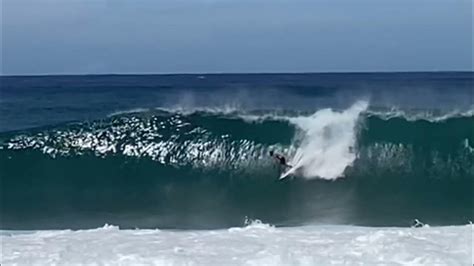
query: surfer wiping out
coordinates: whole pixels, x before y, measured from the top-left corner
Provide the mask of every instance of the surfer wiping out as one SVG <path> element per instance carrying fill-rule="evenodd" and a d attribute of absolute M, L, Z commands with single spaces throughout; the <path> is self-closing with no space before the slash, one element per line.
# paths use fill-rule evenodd
<path fill-rule="evenodd" d="M 275 153 L 272 149 L 269 153 L 269 155 L 275 159 L 279 164 L 285 168 L 290 168 L 293 167 L 286 162 L 286 158 L 283 155 Z"/>

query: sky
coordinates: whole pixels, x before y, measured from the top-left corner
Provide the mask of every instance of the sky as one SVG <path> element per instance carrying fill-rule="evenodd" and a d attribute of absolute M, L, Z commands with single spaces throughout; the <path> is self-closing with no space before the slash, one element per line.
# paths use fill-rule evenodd
<path fill-rule="evenodd" d="M 473 0 L 251 0 L 47 0 L 1 0 L 1 75 L 47 74 L 206 73 L 303 72 L 438 71 L 472 70 L 473 56 Z"/>

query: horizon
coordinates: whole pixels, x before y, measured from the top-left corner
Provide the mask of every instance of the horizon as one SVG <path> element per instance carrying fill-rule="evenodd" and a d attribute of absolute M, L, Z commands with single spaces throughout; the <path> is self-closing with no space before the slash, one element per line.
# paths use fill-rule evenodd
<path fill-rule="evenodd" d="M 424 74 L 447 73 L 470 73 L 474 74 L 474 70 L 444 70 L 440 71 L 363 71 L 343 72 L 345 71 L 337 72 L 269 72 L 244 72 L 236 73 L 238 72 L 230 73 L 223 72 L 205 73 L 135 73 L 93 73 L 49 74 L 22 74 L 6 75 L 0 73 L 0 77 L 43 77 L 66 76 L 174 76 L 199 75 L 203 76 L 210 75 L 208 76 L 217 75 L 307 75 L 344 74 Z"/>

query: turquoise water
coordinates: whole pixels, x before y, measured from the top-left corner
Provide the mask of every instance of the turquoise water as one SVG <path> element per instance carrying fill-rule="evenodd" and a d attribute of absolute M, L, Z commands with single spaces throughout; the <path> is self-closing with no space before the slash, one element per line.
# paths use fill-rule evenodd
<path fill-rule="evenodd" d="M 374 226 L 409 226 L 415 218 L 433 225 L 465 224 L 473 218 L 474 158 L 474 117 L 472 113 L 472 73 L 420 73 L 413 74 L 218 75 L 202 78 L 191 76 L 114 76 L 2 77 L 2 131 L 0 135 L 0 162 L 2 177 L 2 229 L 27 229 L 96 228 L 106 223 L 126 228 L 168 228 L 189 229 L 222 228 L 241 225 L 246 218 L 259 219 L 275 225 L 290 226 L 305 224 L 350 224 Z M 305 157 L 311 157 L 313 139 L 319 141 L 314 151 L 326 157 L 325 166 L 305 165 L 312 170 L 278 182 L 279 170 L 267 153 L 275 149 L 294 160 L 304 147 Z M 337 176 L 324 176 L 325 168 L 348 158 L 349 162 Z M 368 106 L 345 120 L 344 115 L 356 101 L 364 101 Z M 347 141 L 348 145 L 340 149 L 336 146 Z M 347 119 L 353 121 L 355 126 L 344 124 Z"/>

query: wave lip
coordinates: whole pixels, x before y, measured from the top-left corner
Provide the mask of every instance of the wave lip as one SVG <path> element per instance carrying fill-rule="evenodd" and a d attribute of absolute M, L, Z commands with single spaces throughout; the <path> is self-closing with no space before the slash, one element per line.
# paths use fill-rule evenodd
<path fill-rule="evenodd" d="M 388 110 L 367 110 L 366 112 L 368 116 L 374 116 L 380 118 L 384 120 L 389 120 L 395 118 L 401 118 L 407 121 L 413 122 L 418 121 L 438 122 L 442 122 L 452 118 L 469 117 L 474 117 L 474 105 L 468 109 L 463 111 L 459 110 L 452 110 L 447 112 L 443 112 L 434 110 L 404 110 L 393 107 Z"/>

